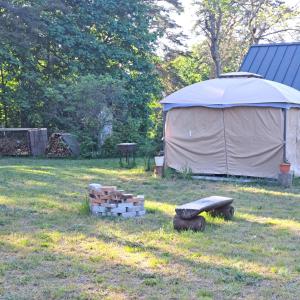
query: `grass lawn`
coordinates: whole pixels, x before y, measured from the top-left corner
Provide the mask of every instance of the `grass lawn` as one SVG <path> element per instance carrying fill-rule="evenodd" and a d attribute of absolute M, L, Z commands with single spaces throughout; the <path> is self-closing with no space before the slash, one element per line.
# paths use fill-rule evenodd
<path fill-rule="evenodd" d="M 227 183 L 166 179 L 160 180 L 143 171 L 142 167 L 130 170 L 119 169 L 117 160 L 43 160 L 3 158 L 0 162 L 0 299 L 192 299 L 300 299 L 300 181 L 293 188 L 284 190 L 274 185 L 265 183 L 247 184 Z M 101 219 L 85 215 L 82 204 L 87 196 L 86 187 L 92 182 L 114 185 L 136 194 L 145 194 L 147 215 L 137 219 Z M 177 204 L 213 194 L 231 196 L 235 199 L 236 216 L 232 222 L 206 217 L 208 224 L 204 233 L 185 232 L 177 234 L 172 227 L 172 218 Z"/>

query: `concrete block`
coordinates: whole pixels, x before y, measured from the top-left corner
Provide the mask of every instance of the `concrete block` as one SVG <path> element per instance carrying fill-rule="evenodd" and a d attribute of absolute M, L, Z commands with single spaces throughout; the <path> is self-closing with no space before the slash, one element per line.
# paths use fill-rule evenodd
<path fill-rule="evenodd" d="M 282 186 L 286 188 L 291 187 L 293 182 L 293 174 L 291 173 L 279 173 L 278 178 L 278 183 Z"/>
<path fill-rule="evenodd" d="M 118 207 L 127 209 L 125 208 L 128 208 L 133 207 L 133 203 L 119 203 L 117 206 Z"/>
<path fill-rule="evenodd" d="M 111 209 L 111 213 L 118 213 L 116 214 L 121 213 L 125 213 L 127 211 L 127 207 L 121 206 L 122 207 L 119 206 L 115 208 L 113 208 Z"/>
<path fill-rule="evenodd" d="M 116 217 L 122 217 L 122 213 L 117 213 L 111 212 L 111 216 Z"/>
<path fill-rule="evenodd" d="M 136 216 L 143 216 L 147 213 L 146 212 L 145 210 L 141 210 L 143 211 L 138 211 L 136 212 Z"/>
<path fill-rule="evenodd" d="M 136 205 L 138 206 L 134 206 L 130 208 L 128 208 L 128 212 L 135 212 L 144 210 L 144 206 L 142 205 Z"/>
<path fill-rule="evenodd" d="M 107 213 L 105 212 L 103 213 L 99 212 L 97 213 L 92 213 L 93 216 L 99 217 L 103 217 L 107 216 Z"/>
<path fill-rule="evenodd" d="M 91 184 L 89 184 L 88 189 L 90 191 L 95 191 L 100 192 L 101 190 L 102 185 L 101 184 L 93 183 Z"/>
<path fill-rule="evenodd" d="M 115 208 L 117 207 L 117 204 L 111 203 L 104 203 L 100 205 L 106 208 L 112 208 L 110 209 Z"/>
<path fill-rule="evenodd" d="M 91 211 L 93 214 L 102 213 L 106 212 L 106 208 L 102 206 L 96 205 L 91 205 Z"/>
<path fill-rule="evenodd" d="M 126 213 L 122 213 L 122 217 L 127 218 L 131 218 L 136 216 L 136 212 L 124 212 Z"/>

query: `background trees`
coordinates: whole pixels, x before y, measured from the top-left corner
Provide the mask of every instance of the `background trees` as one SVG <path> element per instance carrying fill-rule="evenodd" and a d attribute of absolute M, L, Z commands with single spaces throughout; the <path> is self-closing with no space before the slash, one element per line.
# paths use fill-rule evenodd
<path fill-rule="evenodd" d="M 145 144 L 145 139 L 149 138 L 159 141 L 161 132 L 161 112 L 157 102 L 163 95 L 195 82 L 218 76 L 221 71 L 236 71 L 242 58 L 250 44 L 266 40 L 282 39 L 282 34 L 298 32 L 299 27 L 290 25 L 289 21 L 299 14 L 279 0 L 194 0 L 194 7 L 197 17 L 194 30 L 203 37 L 198 44 L 183 53 L 184 37 L 173 16 L 183 11 L 183 2 L 179 0 L 96 0 L 92 1 L 80 0 L 0 0 L 0 125 L 29 127 L 42 126 L 48 127 L 50 132 L 56 130 L 66 130 L 77 134 L 86 153 L 97 152 L 101 149 L 103 154 L 110 154 L 116 143 L 124 141 L 134 141 Z M 112 135 L 103 143 L 103 129 L 112 128 Z"/>
<path fill-rule="evenodd" d="M 269 42 L 282 41 L 289 37 L 293 36 L 296 41 L 299 37 L 299 18 L 299 7 L 291 7 L 285 4 L 285 1 L 279 0 L 193 0 L 196 15 L 195 29 L 198 35 L 203 36 L 200 43 L 191 51 L 186 53 L 183 57 L 189 57 L 192 55 L 200 57 L 204 57 L 209 67 L 209 73 L 211 78 L 217 77 L 221 72 L 236 71 L 239 67 L 242 60 L 250 45 L 264 41 Z M 170 82 L 176 82 L 179 73 L 177 70 L 175 75 L 168 71 L 169 66 L 176 64 L 176 58 L 165 64 L 169 76 L 165 83 L 166 88 L 169 90 L 176 90 L 177 84 L 170 85 Z M 199 77 L 206 76 L 207 72 L 207 67 L 199 69 L 199 65 L 193 69 Z M 186 64 L 182 67 L 182 71 L 190 66 L 190 61 L 186 60 Z"/>
<path fill-rule="evenodd" d="M 99 145 L 99 129 L 102 109 L 111 110 L 113 131 L 118 136 L 120 141 L 146 137 L 149 126 L 149 104 L 152 99 L 159 97 L 161 91 L 159 78 L 155 68 L 155 43 L 166 34 L 176 43 L 176 34 L 171 31 L 175 26 L 168 14 L 169 9 L 180 9 L 179 1 L 167 1 L 169 6 L 159 10 L 162 1 L 120 0 L 103 0 L 87 1 L 57 0 L 53 1 L 39 0 L 13 0 L 11 1 L 0 1 L 0 122 L 5 126 L 45 126 L 52 130 L 67 130 L 76 132 L 85 144 L 91 139 L 90 145 Z"/>

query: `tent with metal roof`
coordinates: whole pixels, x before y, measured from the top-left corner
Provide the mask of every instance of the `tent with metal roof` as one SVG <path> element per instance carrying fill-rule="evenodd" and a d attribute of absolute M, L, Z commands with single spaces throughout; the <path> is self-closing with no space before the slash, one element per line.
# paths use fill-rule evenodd
<path fill-rule="evenodd" d="M 296 174 L 300 176 L 300 92 L 295 89 L 279 83 L 263 79 L 259 75 L 243 72 L 223 74 L 219 78 L 200 82 L 184 88 L 168 96 L 161 101 L 166 112 L 165 133 L 165 157 L 166 165 L 179 171 L 188 170 L 198 174 L 221 174 L 276 178 L 279 171 L 279 164 L 289 159 Z"/>

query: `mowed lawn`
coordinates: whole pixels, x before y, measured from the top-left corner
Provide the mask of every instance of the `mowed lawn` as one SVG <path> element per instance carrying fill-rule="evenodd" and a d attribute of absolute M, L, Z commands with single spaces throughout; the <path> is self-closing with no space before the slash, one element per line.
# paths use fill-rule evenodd
<path fill-rule="evenodd" d="M 0 299 L 193 299 L 300 299 L 300 182 L 290 189 L 282 189 L 273 184 L 265 183 L 246 184 L 197 181 L 178 179 L 158 179 L 143 171 L 142 165 L 133 170 L 119 169 L 118 160 L 52 160 L 9 158 L 1 158 L 0 163 Z M 97 182 L 108 185 L 115 185 L 129 192 L 145 195 L 147 213 L 145 217 L 134 219 L 95 218 L 85 214 L 83 204 L 87 197 L 87 184 Z M 175 206 L 191 200 L 211 195 L 232 196 L 235 200 L 236 215 L 233 221 L 225 221 L 208 217 L 206 231 L 202 233 L 186 232 L 180 233 L 173 231 L 172 222 Z"/>

